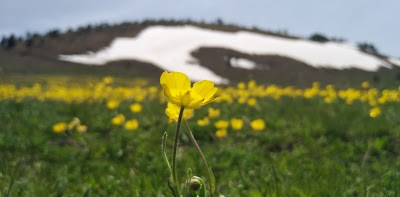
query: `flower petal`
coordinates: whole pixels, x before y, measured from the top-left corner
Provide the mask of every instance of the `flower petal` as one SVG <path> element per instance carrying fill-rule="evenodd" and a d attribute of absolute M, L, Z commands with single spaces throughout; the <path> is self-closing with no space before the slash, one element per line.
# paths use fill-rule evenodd
<path fill-rule="evenodd" d="M 214 87 L 214 83 L 210 81 L 206 80 L 205 80 L 198 82 L 194 83 L 192 91 L 194 91 L 198 94 L 200 95 L 205 99 L 204 102 L 209 102 L 207 101 L 212 99 L 211 98 L 215 95 L 218 90 L 218 88 Z"/>

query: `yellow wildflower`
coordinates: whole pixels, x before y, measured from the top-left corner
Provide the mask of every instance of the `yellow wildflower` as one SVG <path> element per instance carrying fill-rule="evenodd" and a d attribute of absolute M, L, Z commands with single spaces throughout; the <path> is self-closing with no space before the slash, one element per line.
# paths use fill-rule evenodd
<path fill-rule="evenodd" d="M 255 106 L 257 104 L 257 100 L 255 98 L 251 98 L 247 100 L 247 104 L 251 107 Z"/>
<path fill-rule="evenodd" d="M 132 119 L 127 121 L 126 120 L 124 127 L 125 125 L 125 129 L 130 130 L 136 130 L 138 128 L 139 124 L 138 120 L 134 119 Z"/>
<path fill-rule="evenodd" d="M 74 117 L 72 121 L 68 124 L 68 129 L 71 130 L 79 125 L 80 125 L 80 121 L 79 118 L 75 117 Z"/>
<path fill-rule="evenodd" d="M 113 78 L 109 76 L 107 76 L 103 78 L 103 83 L 107 84 L 107 85 L 112 83 L 113 82 Z"/>
<path fill-rule="evenodd" d="M 228 128 L 229 124 L 229 122 L 224 120 L 220 120 L 216 122 L 215 122 L 214 126 L 218 129 L 224 129 L 224 130 Z"/>
<path fill-rule="evenodd" d="M 197 125 L 200 126 L 205 126 L 209 124 L 209 118 L 207 117 L 205 117 L 202 119 L 197 120 Z"/>
<path fill-rule="evenodd" d="M 169 73 L 166 71 L 162 73 L 160 79 L 160 83 L 164 91 L 165 95 L 171 103 L 173 103 L 179 107 L 183 107 L 192 109 L 200 107 L 214 101 L 215 100 L 214 96 L 218 90 L 211 81 L 205 80 L 194 83 L 192 88 L 189 78 L 184 74 L 180 72 L 173 72 Z"/>
<path fill-rule="evenodd" d="M 231 126 L 233 130 L 238 130 L 242 129 L 243 125 L 243 120 L 241 119 L 234 118 L 230 120 Z"/>
<path fill-rule="evenodd" d="M 142 105 L 138 103 L 133 103 L 135 104 L 130 105 L 130 111 L 134 112 L 132 113 L 137 113 L 141 111 L 142 109 Z"/>
<path fill-rule="evenodd" d="M 107 102 L 107 108 L 111 110 L 116 109 L 119 105 L 119 101 L 115 100 L 111 100 Z"/>
<path fill-rule="evenodd" d="M 264 120 L 260 119 L 256 119 L 256 120 L 251 121 L 250 125 L 253 130 L 258 131 L 263 130 L 265 128 L 265 124 Z"/>
<path fill-rule="evenodd" d="M 120 125 L 124 123 L 125 122 L 125 118 L 123 114 L 119 114 L 113 118 L 112 117 L 112 121 L 111 121 L 113 125 Z"/>
<path fill-rule="evenodd" d="M 370 109 L 369 113 L 370 117 L 375 118 L 381 114 L 381 109 L 379 107 L 375 107 L 371 109 Z"/>
<path fill-rule="evenodd" d="M 53 132 L 58 133 L 62 133 L 66 131 L 68 126 L 65 122 L 59 122 L 55 124 L 52 126 L 52 128 Z"/>
<path fill-rule="evenodd" d="M 87 131 L 87 126 L 85 125 L 77 125 L 76 129 L 79 133 L 83 133 Z"/>
<path fill-rule="evenodd" d="M 223 129 L 218 129 L 215 134 L 217 138 L 221 138 L 219 139 L 226 137 L 227 135 L 227 130 Z"/>
<path fill-rule="evenodd" d="M 363 81 L 365 82 L 361 82 L 363 83 L 361 84 L 363 88 L 369 88 L 369 82 L 367 81 Z"/>
<path fill-rule="evenodd" d="M 210 107 L 209 109 L 208 107 L 208 117 L 211 118 L 215 118 L 219 116 L 220 116 L 220 111 L 219 109 L 215 109 Z"/>
<path fill-rule="evenodd" d="M 180 111 L 180 107 L 170 102 L 168 102 L 167 107 L 165 111 L 165 112 L 169 118 L 170 121 L 168 122 L 177 121 L 178 121 Z M 187 120 L 193 116 L 193 109 L 185 109 L 183 113 L 183 117 L 182 118 Z"/>
<path fill-rule="evenodd" d="M 246 85 L 244 82 L 240 82 L 237 84 L 237 88 L 240 89 L 245 89 Z"/>

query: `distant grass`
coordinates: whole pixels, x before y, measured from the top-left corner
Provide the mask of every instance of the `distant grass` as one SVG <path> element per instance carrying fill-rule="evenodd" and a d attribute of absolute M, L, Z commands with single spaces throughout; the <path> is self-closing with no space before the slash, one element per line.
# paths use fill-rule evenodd
<path fill-rule="evenodd" d="M 278 101 L 271 99 L 259 101 L 260 108 L 243 110 L 240 104 L 212 104 L 211 106 L 221 109 L 222 115 L 217 119 L 229 119 L 233 117 L 243 117 L 250 120 L 261 117 L 267 121 L 267 131 L 254 132 L 247 126 L 240 132 L 230 131 L 226 139 L 219 140 L 214 137 L 215 128 L 211 125 L 204 128 L 196 125 L 195 120 L 207 113 L 205 108 L 197 110 L 194 118 L 189 122 L 213 169 L 217 180 L 217 192 L 226 196 L 399 196 L 400 186 L 399 182 L 400 166 L 399 156 L 400 150 L 400 118 L 400 106 L 392 104 L 384 107 L 382 116 L 372 120 L 368 115 L 369 106 L 358 103 L 349 106 L 341 102 L 325 104 L 319 100 L 312 100 L 284 98 Z M 90 196 L 155 196 L 159 194 L 170 196 L 167 181 L 169 176 L 161 155 L 160 147 L 162 132 L 167 131 L 173 137 L 174 125 L 168 125 L 163 111 L 165 106 L 151 102 L 144 102 L 144 111 L 137 116 L 141 125 L 139 130 L 129 132 L 111 125 L 110 120 L 113 115 L 103 104 L 69 104 L 53 101 L 42 102 L 32 100 L 24 102 L 0 101 L 0 151 L 0 193 L 4 196 L 82 196 L 86 193 Z M 187 168 L 191 167 L 196 175 L 205 176 L 200 159 L 186 137 L 182 135 L 181 146 L 183 151 L 178 161 L 179 174 L 184 174 Z M 89 128 L 88 132 L 78 137 L 69 137 L 52 133 L 51 126 L 57 121 L 69 121 L 75 116 L 79 117 Z M 129 104 L 124 102 L 119 109 L 126 112 Z M 173 145 L 171 136 L 168 145 Z"/>

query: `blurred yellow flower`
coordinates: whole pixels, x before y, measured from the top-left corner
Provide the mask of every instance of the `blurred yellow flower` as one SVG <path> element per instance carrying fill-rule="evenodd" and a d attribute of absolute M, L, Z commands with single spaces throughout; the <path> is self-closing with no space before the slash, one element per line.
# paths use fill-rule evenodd
<path fill-rule="evenodd" d="M 361 82 L 363 83 L 361 84 L 363 88 L 369 88 L 369 82 L 367 81 L 363 81 L 365 82 Z"/>
<path fill-rule="evenodd" d="M 209 125 L 209 118 L 207 117 L 205 117 L 202 119 L 197 120 L 197 125 L 200 126 L 204 126 Z"/>
<path fill-rule="evenodd" d="M 232 118 L 230 121 L 232 129 L 234 130 L 238 130 L 242 129 L 243 125 L 243 121 L 242 119 Z"/>
<path fill-rule="evenodd" d="M 263 130 L 265 128 L 265 124 L 264 120 L 260 119 L 256 119 L 256 120 L 251 121 L 250 125 L 253 130 L 258 131 Z"/>
<path fill-rule="evenodd" d="M 119 101 L 115 100 L 109 100 L 107 103 L 107 108 L 111 110 L 118 108 L 119 104 Z"/>
<path fill-rule="evenodd" d="M 107 85 L 112 83 L 113 82 L 113 78 L 109 76 L 107 76 L 103 78 L 103 83 L 107 84 Z"/>
<path fill-rule="evenodd" d="M 141 111 L 142 109 L 142 105 L 139 103 L 135 103 L 131 105 L 130 106 L 130 111 L 134 112 L 132 113 L 137 113 Z"/>
<path fill-rule="evenodd" d="M 251 98 L 247 100 L 247 104 L 251 107 L 255 106 L 257 104 L 257 100 L 255 98 Z"/>
<path fill-rule="evenodd" d="M 71 130 L 78 126 L 79 124 L 80 126 L 80 119 L 78 117 L 74 117 L 72 121 L 68 124 L 68 129 Z"/>
<path fill-rule="evenodd" d="M 177 121 L 178 121 L 180 111 L 180 107 L 170 102 L 168 102 L 167 107 L 165 111 L 165 112 L 168 117 L 170 121 L 168 122 Z M 189 108 L 184 110 L 182 118 L 188 120 L 186 119 L 190 119 L 193 115 L 193 111 L 195 110 Z"/>
<path fill-rule="evenodd" d="M 125 122 L 125 118 L 123 114 L 118 114 L 117 116 L 113 117 L 111 121 L 113 125 L 118 125 L 116 126 L 123 124 Z"/>
<path fill-rule="evenodd" d="M 370 109 L 369 113 L 370 117 L 375 118 L 381 114 L 381 109 L 379 107 L 375 107 L 371 109 Z"/>
<path fill-rule="evenodd" d="M 240 89 L 245 89 L 246 85 L 244 82 L 240 82 L 237 84 L 237 88 Z"/>
<path fill-rule="evenodd" d="M 64 122 L 59 122 L 55 124 L 52 126 L 52 128 L 53 132 L 58 133 L 62 133 L 66 131 L 68 127 L 68 125 Z"/>
<path fill-rule="evenodd" d="M 224 130 L 228 128 L 229 126 L 229 122 L 224 120 L 220 120 L 216 122 L 215 121 L 214 126 L 218 129 L 224 129 Z"/>
<path fill-rule="evenodd" d="M 76 129 L 79 133 L 83 133 L 87 131 L 87 126 L 85 125 L 77 125 Z"/>
<path fill-rule="evenodd" d="M 215 109 L 210 107 L 209 109 L 208 107 L 208 117 L 211 118 L 215 118 L 219 116 L 220 116 L 220 111 L 219 109 Z"/>
<path fill-rule="evenodd" d="M 171 103 L 173 103 L 179 107 L 191 108 L 191 109 L 200 107 L 214 101 L 215 100 L 214 96 L 218 90 L 211 81 L 205 80 L 194 83 L 192 88 L 189 78 L 184 74 L 180 72 L 173 72 L 169 73 L 166 71 L 162 73 L 160 79 L 160 83 L 164 91 L 165 95 Z"/>
<path fill-rule="evenodd" d="M 134 119 L 132 119 L 127 121 L 126 120 L 124 127 L 125 125 L 125 129 L 130 130 L 136 130 L 138 128 L 139 124 L 138 120 Z"/>
<path fill-rule="evenodd" d="M 219 139 L 226 137 L 227 135 L 227 130 L 223 129 L 218 129 L 215 134 L 217 138 L 221 138 Z"/>

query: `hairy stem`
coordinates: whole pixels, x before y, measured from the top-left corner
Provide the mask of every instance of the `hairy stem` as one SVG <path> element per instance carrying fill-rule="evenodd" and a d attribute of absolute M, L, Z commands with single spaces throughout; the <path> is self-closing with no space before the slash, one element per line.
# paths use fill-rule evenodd
<path fill-rule="evenodd" d="M 213 197 L 212 180 L 212 175 L 211 169 L 210 169 L 208 164 L 203 153 L 194 136 L 186 120 L 185 119 L 185 124 L 188 131 L 188 135 L 192 142 L 195 146 L 199 154 L 200 155 L 206 169 L 208 181 L 209 184 L 208 185 L 210 193 L 210 196 Z"/>
<path fill-rule="evenodd" d="M 173 149 L 172 164 L 172 173 L 175 190 L 175 193 L 177 197 L 180 197 L 179 189 L 179 185 L 177 180 L 176 165 L 176 156 L 178 143 L 180 131 L 180 127 L 183 114 L 184 108 L 185 107 L 181 107 L 178 119 L 176 132 L 175 136 Z"/>

